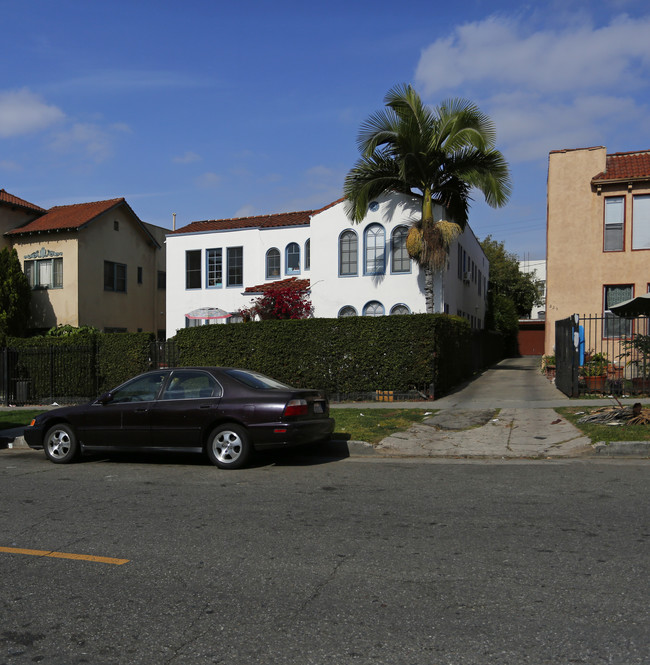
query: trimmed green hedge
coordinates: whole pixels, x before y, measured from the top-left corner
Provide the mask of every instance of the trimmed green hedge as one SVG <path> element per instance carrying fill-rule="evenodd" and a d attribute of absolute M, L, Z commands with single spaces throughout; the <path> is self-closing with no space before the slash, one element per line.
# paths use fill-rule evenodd
<path fill-rule="evenodd" d="M 324 389 L 333 397 L 368 396 L 378 390 L 406 394 L 416 391 L 423 394 L 439 396 L 470 377 L 484 360 L 493 361 L 494 350 L 487 353 L 487 336 L 471 331 L 467 321 L 455 316 L 416 314 L 407 316 L 355 317 L 336 319 L 272 320 L 233 325 L 212 325 L 180 330 L 174 339 L 154 345 L 152 333 L 118 333 L 75 336 L 10 339 L 9 344 L 13 360 L 12 381 L 28 381 L 31 402 L 89 399 L 154 366 L 157 358 L 180 366 L 207 365 L 240 367 L 259 371 L 297 387 Z M 18 391 L 18 384 L 11 383 L 10 390 Z"/>
<path fill-rule="evenodd" d="M 354 317 L 338 319 L 271 320 L 235 325 L 213 325 L 180 330 L 175 337 L 179 365 L 214 365 L 242 367 L 262 372 L 297 387 L 322 388 L 330 393 L 368 393 L 377 390 L 392 390 L 398 392 L 417 390 L 428 393 L 431 384 L 444 391 L 471 373 L 471 334 L 469 324 L 461 318 L 442 315 L 417 314 L 408 316 L 372 317 Z"/>
<path fill-rule="evenodd" d="M 98 392 L 104 392 L 115 387 L 136 375 L 151 369 L 150 354 L 151 344 L 155 338 L 154 333 L 115 333 L 99 334 L 97 338 L 98 346 L 97 362 L 98 384 Z"/>

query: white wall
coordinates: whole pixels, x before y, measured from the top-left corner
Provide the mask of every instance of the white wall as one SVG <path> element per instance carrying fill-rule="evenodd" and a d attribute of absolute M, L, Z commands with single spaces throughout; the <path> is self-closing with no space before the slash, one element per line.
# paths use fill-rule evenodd
<path fill-rule="evenodd" d="M 408 223 L 419 211 L 407 197 L 383 197 L 376 200 L 380 207 L 375 211 L 369 210 L 365 219 L 360 224 L 352 224 L 346 216 L 343 201 L 313 216 L 311 223 L 312 264 L 311 277 L 312 302 L 315 307 L 315 317 L 337 317 L 342 307 L 352 305 L 360 316 L 364 307 L 369 301 L 379 301 L 388 315 L 394 305 L 407 305 L 411 313 L 425 313 L 424 283 L 423 276 L 413 260 L 410 273 L 393 274 L 391 270 L 390 253 L 390 241 L 393 230 Z M 385 275 L 364 275 L 363 257 L 364 231 L 372 224 L 379 224 L 384 228 L 387 248 Z M 339 237 L 348 228 L 358 235 L 358 270 L 356 276 L 339 276 Z"/>
<path fill-rule="evenodd" d="M 544 302 L 541 306 L 533 306 L 530 317 L 532 319 L 545 319 L 546 280 L 546 259 L 536 260 L 529 260 L 519 261 L 519 270 L 524 273 L 532 273 L 535 279 L 542 280 L 544 283 Z"/>
<path fill-rule="evenodd" d="M 425 313 L 424 275 L 415 262 L 411 260 L 411 270 L 406 273 L 392 273 L 390 243 L 392 232 L 400 225 L 409 225 L 420 213 L 418 201 L 403 195 L 378 197 L 376 210 L 369 210 L 367 217 L 359 224 L 352 224 L 346 216 L 343 202 L 337 203 L 312 216 L 310 225 L 263 229 L 254 228 L 167 235 L 167 334 L 172 337 L 178 329 L 185 327 L 185 314 L 200 307 L 218 307 L 232 313 L 249 306 L 255 297 L 242 294 L 245 288 L 270 282 L 265 275 L 265 258 L 267 249 L 277 247 L 281 255 L 281 278 L 285 278 L 285 247 L 290 242 L 297 242 L 301 249 L 301 272 L 296 277 L 310 279 L 314 317 L 335 318 L 344 306 L 352 306 L 360 316 L 368 302 L 379 301 L 388 315 L 395 305 L 405 305 L 411 313 Z M 447 269 L 435 275 L 434 290 L 434 307 L 436 312 L 463 315 L 476 327 L 483 327 L 485 318 L 484 284 L 489 276 L 488 262 L 469 226 L 451 248 Z M 224 275 L 226 270 L 226 248 L 243 246 L 244 264 L 244 287 L 206 288 L 206 249 L 222 247 Z M 364 275 L 364 233 L 368 226 L 375 223 L 384 227 L 386 242 L 386 269 L 383 275 Z M 358 235 L 358 268 L 356 276 L 339 276 L 339 236 L 349 228 Z M 185 251 L 198 249 L 202 252 L 202 289 L 185 289 Z M 464 251 L 466 266 L 475 265 L 468 284 L 458 270 L 458 242 Z M 308 238 L 311 245 L 311 269 L 305 269 L 304 247 Z M 442 208 L 435 208 L 434 217 L 442 220 Z M 482 275 L 480 294 L 478 283 L 479 269 Z"/>
<path fill-rule="evenodd" d="M 179 328 L 185 328 L 185 314 L 195 309 L 203 307 L 217 307 L 229 312 L 236 312 L 240 309 L 249 307 L 254 297 L 242 294 L 245 288 L 271 281 L 265 279 L 265 256 L 268 249 L 275 247 L 281 252 L 281 278 L 285 278 L 285 247 L 291 242 L 297 242 L 301 249 L 301 273 L 295 276 L 309 279 L 309 272 L 304 270 L 304 245 L 309 236 L 309 226 L 293 226 L 285 228 L 259 229 L 255 228 L 168 235 L 166 241 L 167 255 L 167 336 L 172 337 Z M 230 247 L 243 247 L 243 265 L 244 287 L 227 287 L 225 279 L 227 265 L 226 250 Z M 206 288 L 206 249 L 222 248 L 222 256 L 224 276 L 224 286 L 216 288 Z M 185 252 L 191 250 L 201 250 L 202 289 L 185 289 Z"/>

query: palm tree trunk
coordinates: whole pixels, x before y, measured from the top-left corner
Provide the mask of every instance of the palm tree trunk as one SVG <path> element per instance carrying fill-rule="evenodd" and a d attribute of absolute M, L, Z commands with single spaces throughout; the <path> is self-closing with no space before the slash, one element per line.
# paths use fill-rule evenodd
<path fill-rule="evenodd" d="M 425 298 L 425 303 L 426 313 L 434 314 L 434 273 L 432 269 L 428 267 L 424 267 L 425 278 L 424 282 Z"/>

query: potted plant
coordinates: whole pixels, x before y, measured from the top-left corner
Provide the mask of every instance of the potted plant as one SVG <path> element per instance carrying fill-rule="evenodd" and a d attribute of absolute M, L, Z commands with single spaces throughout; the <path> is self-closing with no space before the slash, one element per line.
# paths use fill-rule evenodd
<path fill-rule="evenodd" d="M 555 378 L 556 370 L 556 363 L 554 355 L 544 355 L 542 358 L 542 373 L 544 373 L 549 380 L 553 380 Z"/>
<path fill-rule="evenodd" d="M 590 392 L 603 392 L 605 388 L 607 377 L 608 359 L 606 353 L 590 353 L 587 356 L 584 364 L 581 369 L 581 374 L 584 379 L 586 388 Z"/>
<path fill-rule="evenodd" d="M 627 365 L 635 367 L 635 374 L 632 378 L 633 392 L 638 393 L 647 392 L 650 388 L 650 334 L 635 334 L 629 339 L 622 341 L 626 351 L 619 357 L 627 358 Z"/>

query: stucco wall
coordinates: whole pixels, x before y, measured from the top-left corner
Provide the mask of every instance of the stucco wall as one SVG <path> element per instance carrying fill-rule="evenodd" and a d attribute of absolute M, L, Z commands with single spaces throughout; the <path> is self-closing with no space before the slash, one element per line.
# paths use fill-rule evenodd
<path fill-rule="evenodd" d="M 646 292 L 650 276 L 648 269 L 650 250 L 632 250 L 632 195 L 649 194 L 650 189 L 635 183 L 629 191 L 626 183 L 614 183 L 604 186 L 601 191 L 591 185 L 591 179 L 606 169 L 606 147 L 592 148 L 551 153 L 549 157 L 547 243 L 547 292 L 545 353 L 554 354 L 555 322 L 572 314 L 603 315 L 604 285 L 634 284 L 634 296 Z M 604 198 L 612 195 L 625 197 L 624 251 L 603 251 L 604 235 Z"/>
<path fill-rule="evenodd" d="M 408 273 L 392 273 L 390 259 L 390 237 L 395 228 L 409 223 L 420 211 L 409 196 L 377 198 L 378 208 L 370 211 L 362 223 L 353 226 L 345 214 L 344 204 L 340 202 L 311 217 L 310 226 L 262 229 L 239 229 L 198 233 L 167 235 L 167 334 L 172 337 L 177 330 L 185 326 L 185 314 L 200 307 L 217 307 L 231 313 L 250 305 L 254 297 L 242 294 L 245 288 L 270 282 L 265 276 L 265 256 L 269 248 L 276 247 L 281 251 L 281 278 L 286 278 L 285 249 L 289 242 L 297 242 L 301 249 L 301 271 L 296 277 L 310 279 L 314 315 L 320 317 L 336 317 L 344 306 L 352 306 L 360 316 L 369 301 L 379 301 L 388 315 L 395 305 L 406 305 L 411 313 L 425 312 L 424 277 L 414 261 Z M 451 248 L 448 269 L 436 275 L 435 288 L 435 309 L 444 313 L 446 304 L 451 315 L 461 311 L 477 326 L 484 323 L 485 311 L 484 285 L 489 275 L 488 262 L 469 226 L 459 240 L 476 265 L 475 278 L 480 268 L 483 277 L 480 292 L 476 280 L 465 281 L 458 276 L 456 243 Z M 244 287 L 206 288 L 206 249 L 222 248 L 224 272 L 226 268 L 226 251 L 227 247 L 243 247 L 244 263 Z M 364 233 L 369 224 L 379 223 L 385 230 L 387 253 L 386 273 L 382 275 L 365 275 L 363 269 Z M 358 275 L 354 276 L 339 276 L 339 240 L 341 232 L 352 229 L 359 237 Z M 201 288 L 185 289 L 185 256 L 189 250 L 201 250 Z M 304 251 L 308 238 L 311 245 L 311 268 L 306 270 Z M 441 218 L 442 210 L 436 209 L 437 220 Z"/>
<path fill-rule="evenodd" d="M 49 328 L 58 325 L 79 325 L 78 312 L 78 247 L 76 234 L 64 233 L 52 234 L 34 235 L 23 237 L 12 237 L 12 243 L 18 254 L 24 272 L 25 270 L 25 260 L 34 254 L 48 251 L 60 254 L 63 261 L 63 288 L 34 289 L 32 292 L 30 326 L 34 328 Z"/>
<path fill-rule="evenodd" d="M 164 254 L 164 244 L 157 250 L 126 208 L 117 208 L 106 213 L 79 232 L 79 274 L 84 276 L 79 286 L 80 325 L 91 325 L 100 329 L 111 328 L 124 328 L 131 333 L 140 330 L 155 332 L 164 327 L 164 309 L 159 308 L 165 293 L 158 294 L 157 283 L 158 255 Z M 104 261 L 125 264 L 127 268 L 127 293 L 104 291 Z M 142 267 L 142 284 L 138 283 L 138 267 Z M 113 226 L 117 220 L 118 230 Z"/>
<path fill-rule="evenodd" d="M 281 279 L 288 277 L 286 271 L 285 248 L 291 242 L 297 243 L 301 250 L 300 262 L 301 272 L 294 275 L 299 278 L 310 278 L 310 271 L 305 269 L 305 243 L 309 237 L 309 226 L 296 226 L 287 228 L 265 229 L 250 228 L 219 232 L 168 235 L 166 241 L 167 263 L 167 336 L 173 336 L 177 330 L 185 327 L 185 314 L 199 308 L 214 307 L 230 312 L 236 312 L 251 305 L 254 297 L 242 294 L 245 288 L 272 281 L 265 278 L 265 256 L 269 249 L 276 248 L 281 252 Z M 226 286 L 227 248 L 243 247 L 243 286 Z M 207 249 L 222 249 L 223 287 L 206 288 L 206 253 Z M 201 250 L 201 288 L 186 290 L 186 251 Z"/>

